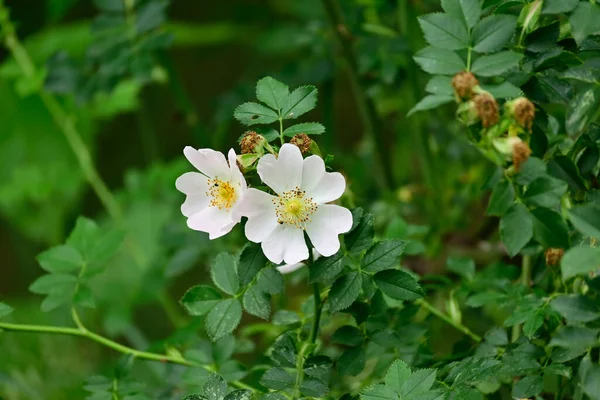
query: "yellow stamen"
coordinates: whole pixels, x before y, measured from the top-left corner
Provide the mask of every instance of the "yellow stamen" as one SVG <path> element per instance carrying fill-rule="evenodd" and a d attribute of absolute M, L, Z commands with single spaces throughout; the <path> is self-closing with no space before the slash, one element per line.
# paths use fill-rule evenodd
<path fill-rule="evenodd" d="M 229 210 L 234 204 L 236 202 L 237 196 L 235 189 L 230 183 L 216 178 L 208 180 L 209 188 L 206 194 L 209 197 L 211 197 L 210 206 L 216 207 L 220 210 Z"/>
<path fill-rule="evenodd" d="M 311 221 L 311 216 L 317 209 L 316 203 L 310 198 L 305 196 L 305 192 L 298 187 L 294 189 L 286 192 L 272 200 L 276 208 L 276 215 L 279 223 L 284 224 L 291 225 L 301 229 L 305 229 L 306 223 Z"/>

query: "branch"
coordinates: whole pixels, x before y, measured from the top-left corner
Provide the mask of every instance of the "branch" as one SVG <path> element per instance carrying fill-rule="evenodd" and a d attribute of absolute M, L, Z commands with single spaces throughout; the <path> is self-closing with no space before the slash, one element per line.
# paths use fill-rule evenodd
<path fill-rule="evenodd" d="M 424 300 L 422 299 L 415 302 L 429 311 L 432 314 L 436 316 L 456 329 L 468 336 L 476 342 L 481 342 L 482 338 L 471 331 L 470 329 L 463 325 L 454 321 L 445 314 Z"/>

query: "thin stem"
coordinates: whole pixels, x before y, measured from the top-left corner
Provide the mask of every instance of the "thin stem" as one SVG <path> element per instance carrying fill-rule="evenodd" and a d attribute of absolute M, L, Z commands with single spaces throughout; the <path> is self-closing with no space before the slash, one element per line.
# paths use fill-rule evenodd
<path fill-rule="evenodd" d="M 467 65 L 466 70 L 469 71 L 470 71 L 471 67 L 472 57 L 472 48 L 470 47 L 468 47 L 467 60 Z"/>
<path fill-rule="evenodd" d="M 332 27 L 342 52 L 342 56 L 350 78 L 350 83 L 356 103 L 367 137 L 374 141 L 386 186 L 390 189 L 394 189 L 394 179 L 392 169 L 390 146 L 386 145 L 381 128 L 378 123 L 375 107 L 373 103 L 365 94 L 361 86 L 357 62 L 351 36 L 346 25 L 337 0 L 322 0 L 327 16 Z"/>
<path fill-rule="evenodd" d="M 283 118 L 281 117 L 279 118 L 280 132 L 280 137 L 281 145 L 283 145 L 285 143 L 283 127 Z"/>
<path fill-rule="evenodd" d="M 532 263 L 531 256 L 525 254 L 522 258 L 522 269 L 520 277 L 520 283 L 528 288 L 531 278 L 531 269 Z M 512 341 L 514 342 L 520 337 L 522 329 L 522 325 L 518 324 L 513 326 L 512 331 Z"/>
<path fill-rule="evenodd" d="M 310 338 L 310 342 L 314 344 L 318 336 L 318 334 L 323 304 L 321 300 L 320 291 L 320 287 L 318 283 L 313 283 L 314 297 L 314 303 L 315 301 L 314 311 L 315 313 L 312 326 Z"/>
<path fill-rule="evenodd" d="M 463 333 L 468 336 L 472 339 L 477 342 L 481 342 L 482 338 L 471 331 L 470 329 L 463 325 L 454 321 L 449 317 L 430 304 L 422 299 L 415 302 L 429 311 L 432 314 L 436 316 Z"/>

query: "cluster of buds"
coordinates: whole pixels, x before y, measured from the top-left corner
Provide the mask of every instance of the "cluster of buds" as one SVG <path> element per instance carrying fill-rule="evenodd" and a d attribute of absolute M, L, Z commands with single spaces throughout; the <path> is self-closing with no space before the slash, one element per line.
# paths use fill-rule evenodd
<path fill-rule="evenodd" d="M 475 75 L 467 71 L 463 71 L 458 73 L 453 77 L 452 81 L 452 85 L 454 89 L 456 95 L 459 100 L 471 98 L 476 92 L 479 87 L 479 82 Z"/>
<path fill-rule="evenodd" d="M 249 131 L 244 134 L 240 141 L 241 154 L 264 154 L 265 145 L 269 145 L 268 144 L 267 140 L 261 135 L 253 131 Z"/>
<path fill-rule="evenodd" d="M 545 251 L 545 255 L 546 265 L 549 266 L 555 266 L 559 264 L 564 254 L 564 250 L 560 248 L 549 248 Z"/>
<path fill-rule="evenodd" d="M 535 106 L 529 99 L 522 97 L 517 98 L 517 99 L 507 102 L 506 107 L 507 114 L 514 119 L 514 120 L 520 127 L 529 131 L 531 130 L 535 116 Z"/>
<path fill-rule="evenodd" d="M 312 143 L 312 139 L 310 139 L 308 135 L 302 133 L 294 136 L 290 141 L 290 143 L 296 146 L 300 149 L 302 154 L 306 154 L 311 149 Z"/>

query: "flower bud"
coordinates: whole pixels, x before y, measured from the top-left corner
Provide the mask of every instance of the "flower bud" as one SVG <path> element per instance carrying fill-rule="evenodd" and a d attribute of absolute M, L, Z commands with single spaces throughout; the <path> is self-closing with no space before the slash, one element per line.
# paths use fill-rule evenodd
<path fill-rule="evenodd" d="M 250 131 L 245 133 L 240 142 L 241 152 L 243 154 L 255 154 L 253 153 L 264 154 L 263 148 L 267 143 L 266 139 L 262 136 L 253 131 Z"/>
<path fill-rule="evenodd" d="M 302 154 L 306 153 L 310 150 L 312 142 L 312 138 L 311 140 L 308 135 L 302 133 L 294 136 L 290 141 L 290 143 L 296 146 L 300 149 Z"/>
<path fill-rule="evenodd" d="M 473 100 L 475 108 L 484 128 L 488 128 L 496 124 L 499 120 L 499 116 L 498 105 L 494 97 L 487 93 L 482 93 L 474 96 Z"/>
<path fill-rule="evenodd" d="M 469 98 L 473 96 L 474 92 L 474 88 L 480 84 L 475 75 L 468 71 L 463 71 L 458 73 L 453 77 L 452 81 L 452 85 L 456 94 L 460 99 Z"/>
<path fill-rule="evenodd" d="M 535 115 L 535 106 L 531 101 L 524 97 L 520 97 L 508 103 L 507 104 L 507 109 L 509 114 L 512 115 L 516 122 L 522 127 L 529 130 L 531 129 Z"/>
<path fill-rule="evenodd" d="M 554 266 L 559 264 L 564 254 L 564 249 L 558 248 L 548 248 L 545 252 L 546 265 L 549 266 Z"/>
<path fill-rule="evenodd" d="M 532 152 L 528 144 L 523 141 L 517 137 L 515 137 L 511 139 L 516 139 L 512 145 L 512 158 L 513 164 L 515 171 L 519 171 L 522 164 L 526 162 L 530 156 Z"/>

